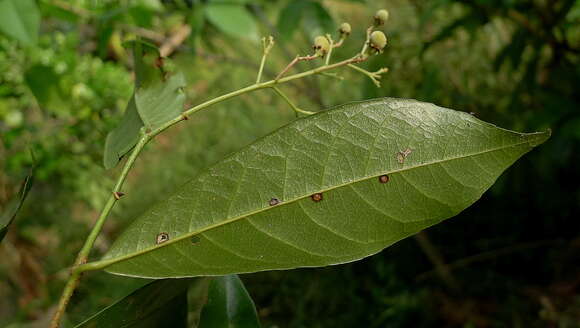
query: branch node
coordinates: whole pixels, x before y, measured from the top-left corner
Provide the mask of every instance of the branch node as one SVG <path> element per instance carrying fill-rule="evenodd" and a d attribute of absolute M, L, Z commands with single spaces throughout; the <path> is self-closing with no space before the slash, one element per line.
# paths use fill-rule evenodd
<path fill-rule="evenodd" d="M 113 195 L 116 200 L 120 200 L 121 198 L 122 197 L 126 194 L 122 192 L 113 192 Z"/>

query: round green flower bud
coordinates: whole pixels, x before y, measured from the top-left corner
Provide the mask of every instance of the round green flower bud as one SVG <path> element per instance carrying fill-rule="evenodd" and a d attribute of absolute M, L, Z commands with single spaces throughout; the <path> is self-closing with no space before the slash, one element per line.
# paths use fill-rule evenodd
<path fill-rule="evenodd" d="M 370 36 L 370 47 L 380 53 L 383 50 L 387 43 L 387 39 L 385 35 L 382 31 L 374 31 Z"/>
<path fill-rule="evenodd" d="M 316 54 L 321 56 L 322 57 L 323 57 L 329 52 L 330 48 L 330 43 L 328 39 L 324 36 L 318 36 L 314 39 L 314 43 L 313 48 L 316 52 Z"/>
<path fill-rule="evenodd" d="M 340 25 L 339 32 L 341 35 L 342 36 L 349 36 L 351 32 L 351 26 L 350 24 L 345 22 Z"/>
<path fill-rule="evenodd" d="M 389 13 L 386 9 L 382 9 L 378 11 L 377 11 L 374 17 L 374 21 L 376 26 L 380 26 L 385 24 L 389 17 Z"/>

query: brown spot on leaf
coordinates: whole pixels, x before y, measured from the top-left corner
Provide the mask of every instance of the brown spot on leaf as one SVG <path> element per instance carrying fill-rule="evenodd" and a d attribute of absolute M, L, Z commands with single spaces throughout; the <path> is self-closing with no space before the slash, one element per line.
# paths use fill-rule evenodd
<path fill-rule="evenodd" d="M 278 205 L 280 202 L 280 200 L 276 198 L 272 198 L 269 202 L 269 205 L 272 206 Z"/>
<path fill-rule="evenodd" d="M 312 195 L 311 194 L 311 199 L 315 202 L 321 202 L 319 201 L 323 200 L 323 196 L 322 193 L 316 193 Z"/>
<path fill-rule="evenodd" d="M 403 164 L 408 155 L 411 154 L 412 150 L 409 148 L 408 148 L 403 151 L 397 153 L 396 158 L 397 156 L 397 161 L 401 164 Z"/>
<path fill-rule="evenodd" d="M 156 236 L 156 244 L 160 244 L 165 242 L 169 240 L 169 236 L 168 233 L 164 232 L 160 233 Z"/>
<path fill-rule="evenodd" d="M 389 176 L 385 174 L 386 175 L 383 175 L 379 176 L 379 182 L 381 183 L 385 183 L 389 182 Z"/>

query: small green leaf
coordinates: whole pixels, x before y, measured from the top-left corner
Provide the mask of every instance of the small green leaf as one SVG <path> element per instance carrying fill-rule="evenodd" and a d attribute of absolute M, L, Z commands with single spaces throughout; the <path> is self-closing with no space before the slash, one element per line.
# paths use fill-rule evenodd
<path fill-rule="evenodd" d="M 233 37 L 237 37 L 249 39 L 254 41 L 258 41 L 258 28 L 254 19 L 243 5 L 219 3 L 210 3 L 205 8 L 205 13 L 208 20 L 219 29 Z"/>
<path fill-rule="evenodd" d="M 164 123 L 179 116 L 182 112 L 185 101 L 185 95 L 182 89 L 185 87 L 185 79 L 182 73 L 176 73 L 168 78 L 166 81 L 161 80 L 141 88 L 137 89 L 135 96 L 135 101 L 138 112 L 145 126 L 151 129 L 155 129 Z"/>
<path fill-rule="evenodd" d="M 244 286 L 243 283 L 237 275 L 230 275 L 213 278 L 209 286 L 207 302 L 201 313 L 201 318 L 198 328 L 229 328 L 233 327 L 240 328 L 255 328 L 260 326 L 254 303 Z"/>
<path fill-rule="evenodd" d="M 25 200 L 32 185 L 34 168 L 31 168 L 30 171 L 23 181 L 20 189 L 15 198 L 9 202 L 0 215 L 0 243 L 7 233 L 10 225 L 15 219 L 17 214 L 20 210 Z"/>
<path fill-rule="evenodd" d="M 40 14 L 37 6 L 35 0 L 0 0 L 0 31 L 26 45 L 33 45 L 37 43 L 40 20 Z"/>
<path fill-rule="evenodd" d="M 159 82 L 163 79 L 163 73 L 160 64 L 161 63 L 159 50 L 154 44 L 139 39 L 124 42 L 123 46 L 132 50 L 134 63 L 135 77 L 135 84 L 136 88 L 142 87 Z"/>
<path fill-rule="evenodd" d="M 376 253 L 398 241 L 457 214 L 476 201 L 493 184 L 500 174 L 520 157 L 549 138 L 550 132 L 525 134 L 502 129 L 464 113 L 413 100 L 385 98 L 344 105 L 298 120 L 263 138 L 205 171 L 179 189 L 170 197 L 154 206 L 133 222 L 111 247 L 102 262 L 109 272 L 123 275 L 160 278 L 226 274 L 329 265 L 350 262 Z M 166 237 L 159 243 L 160 234 Z"/>
<path fill-rule="evenodd" d="M 128 104 L 123 117 L 119 125 L 108 134 L 105 145 L 104 156 L 104 165 L 106 169 L 110 169 L 116 166 L 117 164 L 124 155 L 133 148 L 138 141 L 140 136 L 140 131 L 143 126 L 143 122 L 139 116 L 135 102 L 135 96 L 132 96 Z"/>
<path fill-rule="evenodd" d="M 157 107 L 152 108 L 150 103 L 144 104 L 143 99 L 152 100 L 157 96 L 155 92 L 163 91 L 165 87 L 163 79 L 163 73 L 161 69 L 158 49 L 153 45 L 141 40 L 132 40 L 124 43 L 125 46 L 132 49 L 135 69 L 135 89 L 137 90 L 131 98 L 119 125 L 107 135 L 104 153 L 104 165 L 107 170 L 115 167 L 122 157 L 135 146 L 139 139 L 142 127 L 146 118 L 149 127 L 153 126 L 156 122 L 160 122 L 172 113 L 176 113 L 174 109 L 179 101 L 183 102 L 183 94 L 180 90 L 172 94 L 167 91 L 164 95 L 164 101 L 171 102 L 166 109 L 167 103 L 156 103 Z M 181 85 L 183 78 L 175 78 L 171 86 Z M 141 99 L 142 110 L 138 110 L 137 98 Z M 139 116 L 142 112 L 144 116 Z"/>
<path fill-rule="evenodd" d="M 138 289 L 131 294 L 97 313 L 75 327 L 78 328 L 117 328 L 121 327 L 126 328 L 133 327 L 140 328 L 173 327 L 187 327 L 187 291 L 190 285 L 197 283 L 205 279 L 167 279 L 152 282 Z"/>

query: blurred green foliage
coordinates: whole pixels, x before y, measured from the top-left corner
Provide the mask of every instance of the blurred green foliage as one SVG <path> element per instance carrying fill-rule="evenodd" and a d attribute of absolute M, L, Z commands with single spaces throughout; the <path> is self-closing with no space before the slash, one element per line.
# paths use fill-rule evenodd
<path fill-rule="evenodd" d="M 580 171 L 580 2 L 571 0 L 401 0 L 385 1 L 148 0 L 98 1 L 84 0 L 25 1 L 39 9 L 39 27 L 34 27 L 34 14 L 25 19 L 29 28 L 22 33 L 6 32 L 6 10 L 0 12 L 0 202 L 2 209 L 15 195 L 32 162 L 29 150 L 33 149 L 37 163 L 35 184 L 19 216 L 0 247 L 0 326 L 34 326 L 46 321 L 66 280 L 67 270 L 119 172 L 103 170 L 102 157 L 106 134 L 119 122 L 133 89 L 132 61 L 121 43 L 139 36 L 166 48 L 174 63 L 185 71 L 189 106 L 254 82 L 261 53 L 258 37 L 271 34 L 277 39 L 265 71 L 266 77 L 273 77 L 297 54 L 308 54 L 312 35 L 335 29 L 342 20 L 350 22 L 354 31 L 346 45 L 335 52 L 336 58 L 349 56 L 360 48 L 371 14 L 385 6 L 392 15 L 386 26 L 389 43 L 384 54 L 373 59 L 368 68 L 390 67 L 380 89 L 354 71 L 342 71 L 343 82 L 323 76 L 297 82 L 283 88 L 302 109 L 317 110 L 354 100 L 385 96 L 413 98 L 471 112 L 487 121 L 523 132 L 552 128 L 552 140 L 513 166 L 481 200 L 452 221 L 426 231 L 432 246 L 448 266 L 455 287 L 438 275 L 426 252 L 414 239 L 405 240 L 373 257 L 343 266 L 243 275 L 265 327 L 580 327 Z M 128 179 L 127 196 L 120 203 L 97 243 L 93 256 L 99 256 L 128 222 L 150 204 L 224 156 L 295 118 L 285 102 L 265 91 L 232 100 L 201 113 L 158 138 L 147 150 Z M 144 283 L 140 280 L 95 273 L 86 276 L 70 306 L 69 321 L 76 324 Z M 6 8 L 17 0 L 0 0 L 0 8 Z"/>

